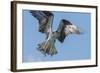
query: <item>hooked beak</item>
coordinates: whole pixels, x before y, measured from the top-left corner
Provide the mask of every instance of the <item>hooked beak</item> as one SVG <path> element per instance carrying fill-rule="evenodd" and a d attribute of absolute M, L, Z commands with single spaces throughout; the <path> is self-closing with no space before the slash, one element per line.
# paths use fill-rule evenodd
<path fill-rule="evenodd" d="M 75 29 L 75 33 L 78 34 L 80 34 L 80 30 L 79 29 Z"/>

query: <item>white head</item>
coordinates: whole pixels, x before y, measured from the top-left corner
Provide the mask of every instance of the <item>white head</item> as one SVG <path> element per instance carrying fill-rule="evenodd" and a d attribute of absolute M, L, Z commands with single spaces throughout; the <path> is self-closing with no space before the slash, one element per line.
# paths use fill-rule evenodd
<path fill-rule="evenodd" d="M 79 28 L 77 26 L 73 25 L 66 25 L 65 28 L 65 33 L 66 35 L 71 34 L 80 34 Z"/>

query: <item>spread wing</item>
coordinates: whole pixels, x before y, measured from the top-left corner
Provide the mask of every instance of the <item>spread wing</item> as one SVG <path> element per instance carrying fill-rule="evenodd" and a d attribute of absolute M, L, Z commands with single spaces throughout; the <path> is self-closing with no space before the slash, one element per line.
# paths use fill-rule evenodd
<path fill-rule="evenodd" d="M 58 40 L 62 43 L 64 42 L 64 40 L 66 37 L 67 36 L 70 34 L 80 34 L 80 32 L 77 26 L 73 25 L 70 21 L 64 19 L 63 18 L 60 22 L 59 26 L 56 32 L 58 34 L 56 35 Z"/>
<path fill-rule="evenodd" d="M 39 32 L 45 33 L 48 34 L 46 33 L 51 31 L 49 31 L 52 27 L 53 18 L 53 14 L 51 12 L 47 11 L 42 11 L 30 10 L 30 12 L 32 15 L 33 16 L 38 20 L 39 24 Z"/>

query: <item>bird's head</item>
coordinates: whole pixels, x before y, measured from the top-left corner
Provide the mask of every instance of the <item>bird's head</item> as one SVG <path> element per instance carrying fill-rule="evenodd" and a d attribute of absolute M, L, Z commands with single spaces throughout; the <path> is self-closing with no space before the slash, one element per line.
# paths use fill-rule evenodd
<path fill-rule="evenodd" d="M 66 35 L 71 34 L 80 34 L 80 32 L 79 28 L 71 23 L 71 22 L 67 20 L 63 20 L 65 25 L 64 28 L 65 26 L 65 33 Z"/>
<path fill-rule="evenodd" d="M 67 32 L 75 34 L 80 34 L 80 31 L 78 27 L 74 25 L 66 25 L 65 32 Z"/>

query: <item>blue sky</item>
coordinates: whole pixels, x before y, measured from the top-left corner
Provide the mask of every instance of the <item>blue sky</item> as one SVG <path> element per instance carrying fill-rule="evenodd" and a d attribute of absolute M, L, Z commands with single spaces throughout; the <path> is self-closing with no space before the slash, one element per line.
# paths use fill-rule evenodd
<path fill-rule="evenodd" d="M 56 44 L 56 48 L 58 52 L 59 53 L 53 56 L 45 56 L 40 52 L 35 48 L 37 48 L 37 44 L 43 42 L 45 39 L 45 35 L 39 32 L 38 31 L 38 23 L 37 19 L 34 18 L 31 14 L 30 12 L 29 14 L 29 10 L 23 10 L 22 14 L 24 15 L 22 17 L 23 21 L 23 29 L 22 27 L 23 33 L 23 38 L 22 36 L 23 40 L 22 39 L 23 43 L 23 50 L 22 52 L 23 62 L 34 62 L 51 61 L 56 61 L 73 60 L 77 60 L 90 59 L 91 57 L 91 52 L 90 37 L 91 31 L 90 33 L 91 22 L 90 24 L 91 14 L 89 13 L 84 13 L 80 12 L 82 13 L 76 12 L 52 12 L 54 15 L 53 26 L 53 30 L 56 30 L 58 27 L 59 23 L 61 19 L 65 19 L 71 21 L 74 25 L 78 26 L 80 30 L 82 33 L 81 35 L 77 35 L 73 34 L 74 35 L 70 35 L 65 39 L 64 43 L 60 43 L 57 39 L 55 46 Z"/>

